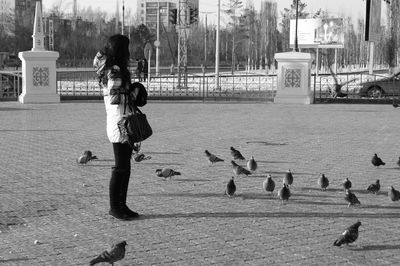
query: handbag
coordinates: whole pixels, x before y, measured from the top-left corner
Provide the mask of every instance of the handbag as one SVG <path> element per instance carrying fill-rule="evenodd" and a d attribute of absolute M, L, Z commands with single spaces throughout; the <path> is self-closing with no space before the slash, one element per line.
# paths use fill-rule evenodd
<path fill-rule="evenodd" d="M 122 119 L 118 123 L 118 127 L 124 139 L 124 143 L 126 142 L 132 147 L 134 147 L 136 143 L 142 142 L 151 136 L 153 132 L 151 127 L 147 119 L 146 114 L 142 113 L 140 109 L 130 100 L 127 100 L 131 96 L 125 95 L 124 110 L 124 115 Z M 126 110 L 127 104 L 132 112 L 126 116 Z"/>

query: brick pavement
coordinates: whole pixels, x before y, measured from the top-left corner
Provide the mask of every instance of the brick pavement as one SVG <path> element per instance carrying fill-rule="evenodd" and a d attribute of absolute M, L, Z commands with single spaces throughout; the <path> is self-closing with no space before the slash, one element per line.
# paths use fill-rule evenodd
<path fill-rule="evenodd" d="M 128 242 L 126 258 L 115 265 L 387 265 L 398 264 L 400 259 L 399 218 L 400 202 L 391 203 L 386 196 L 388 184 L 400 189 L 400 170 L 395 163 L 398 157 L 399 110 L 387 105 L 278 105 L 270 103 L 191 103 L 151 102 L 143 109 L 148 115 L 155 134 L 143 144 L 142 151 L 153 159 L 133 164 L 132 175 L 127 204 L 143 215 L 140 220 L 124 222 L 113 219 L 108 214 L 108 182 L 113 161 L 112 150 L 105 133 L 105 112 L 102 102 L 23 105 L 18 103 L 0 102 L 0 265 L 87 265 L 90 260 L 113 243 L 123 240 Z M 237 147 L 247 157 L 254 155 L 260 166 L 255 175 L 245 178 L 236 178 L 237 190 L 236 197 L 228 198 L 223 195 L 226 183 L 233 174 L 229 164 L 229 146 Z M 295 177 L 290 200 L 286 205 L 261 190 L 261 183 L 269 172 L 279 185 L 284 172 L 291 168 Z M 362 221 L 359 238 L 352 248 L 333 248 L 332 243 L 342 231 L 357 220 Z M 350 177 L 362 206 L 348 209 L 340 183 L 345 177 Z M 155 169 L 164 166 L 182 171 L 182 175 L 164 182 L 154 174 Z M 82 151 L 90 148 L 100 159 L 85 166 L 76 165 L 75 159 Z M 209 167 L 202 152 L 206 149 L 224 158 L 225 162 Z M 377 178 L 381 179 L 382 192 L 375 195 L 365 193 L 366 187 Z M 323 171 L 332 183 L 326 192 L 318 190 L 317 178 Z M 369 161 L 375 151 L 386 162 L 386 166 L 375 169 Z"/>

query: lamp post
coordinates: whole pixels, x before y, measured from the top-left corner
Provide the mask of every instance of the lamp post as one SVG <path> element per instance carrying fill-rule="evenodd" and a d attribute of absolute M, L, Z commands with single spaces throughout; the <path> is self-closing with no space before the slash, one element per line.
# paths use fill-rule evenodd
<path fill-rule="evenodd" d="M 121 34 L 124 35 L 124 29 L 125 19 L 124 15 L 125 11 L 124 0 L 122 3 L 122 27 Z"/>
<path fill-rule="evenodd" d="M 218 0 L 217 19 L 217 23 L 216 42 L 216 51 L 215 66 L 216 84 L 216 89 L 218 90 L 220 86 L 219 85 L 219 65 L 220 57 L 219 59 L 220 49 L 220 0 Z"/>
<path fill-rule="evenodd" d="M 156 48 L 156 76 L 159 76 L 159 68 L 160 50 L 160 4 L 158 1 L 157 14 L 157 26 L 156 24 L 157 30 L 157 39 L 154 43 L 154 44 Z"/>
<path fill-rule="evenodd" d="M 296 9 L 295 26 L 295 38 L 294 43 L 295 41 L 294 46 L 295 46 L 294 48 L 296 52 L 299 52 L 298 41 L 298 10 L 299 0 L 296 0 Z"/>

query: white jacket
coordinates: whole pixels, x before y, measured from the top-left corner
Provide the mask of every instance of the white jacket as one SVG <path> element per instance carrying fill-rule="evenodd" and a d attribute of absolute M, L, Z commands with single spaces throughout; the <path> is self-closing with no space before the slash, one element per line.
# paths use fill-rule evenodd
<path fill-rule="evenodd" d="M 118 127 L 118 123 L 122 118 L 124 114 L 124 109 L 125 95 L 120 94 L 120 104 L 111 104 L 111 100 L 110 91 L 112 89 L 117 89 L 121 86 L 121 82 L 122 82 L 121 78 L 114 78 L 112 74 L 110 74 L 111 70 L 107 70 L 108 81 L 106 87 L 103 87 L 103 91 L 105 107 L 106 111 L 106 122 L 107 134 L 108 138 L 111 143 L 123 143 L 127 141 L 121 135 Z M 126 113 L 127 114 L 131 113 L 127 106 Z"/>

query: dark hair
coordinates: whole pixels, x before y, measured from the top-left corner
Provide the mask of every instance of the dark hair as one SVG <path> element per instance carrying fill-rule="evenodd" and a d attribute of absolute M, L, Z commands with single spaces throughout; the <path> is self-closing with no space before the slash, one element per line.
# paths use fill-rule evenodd
<path fill-rule="evenodd" d="M 116 34 L 108 38 L 108 39 L 103 51 L 106 56 L 106 60 L 105 65 L 106 68 L 110 68 L 116 64 L 120 69 L 121 76 L 122 80 L 122 86 L 124 87 L 128 81 L 130 83 L 130 73 L 128 69 L 128 64 L 130 56 L 129 49 L 129 38 L 125 36 L 120 34 Z"/>

